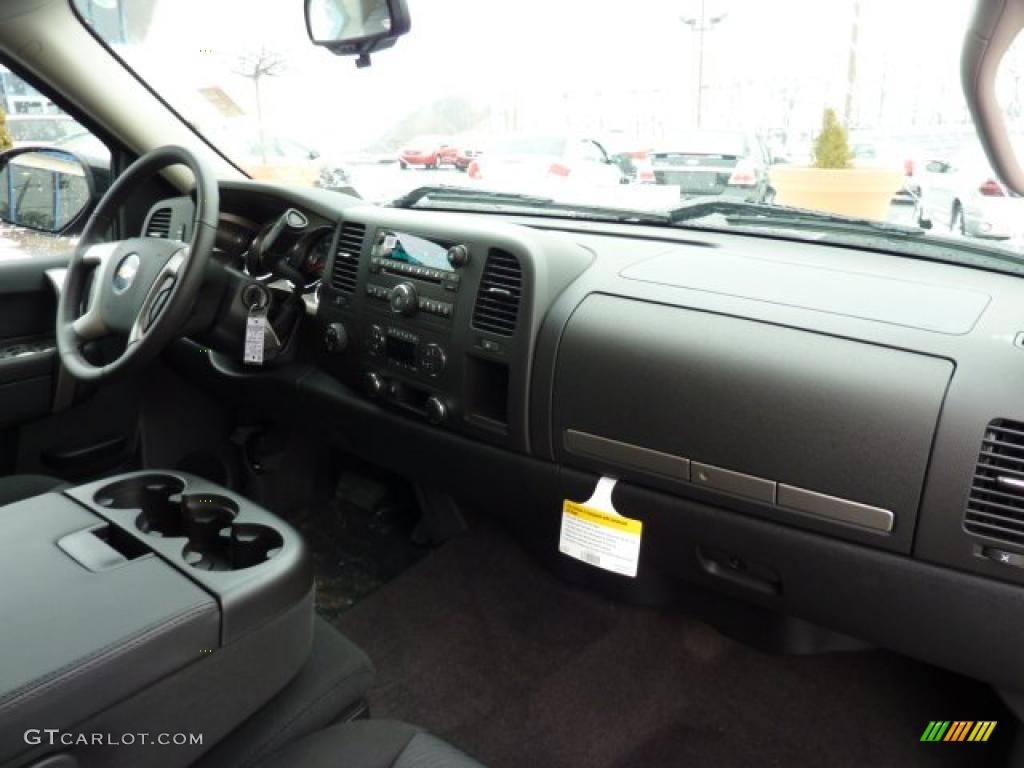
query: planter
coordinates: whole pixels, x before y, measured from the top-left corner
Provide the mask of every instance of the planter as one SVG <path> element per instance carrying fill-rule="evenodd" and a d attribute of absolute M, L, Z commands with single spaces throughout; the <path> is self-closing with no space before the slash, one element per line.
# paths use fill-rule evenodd
<path fill-rule="evenodd" d="M 886 219 L 893 195 L 901 188 L 904 178 L 901 171 L 877 168 L 822 169 L 809 167 L 775 166 L 770 171 L 771 182 L 776 194 L 775 200 L 777 204 L 863 218 Z"/>

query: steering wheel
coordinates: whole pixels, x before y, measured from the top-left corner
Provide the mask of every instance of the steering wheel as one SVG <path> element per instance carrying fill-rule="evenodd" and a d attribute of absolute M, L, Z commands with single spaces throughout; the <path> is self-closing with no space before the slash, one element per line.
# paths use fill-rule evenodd
<path fill-rule="evenodd" d="M 57 311 L 56 342 L 63 365 L 73 378 L 83 381 L 101 381 L 154 358 L 185 324 L 197 299 L 215 242 L 219 213 L 219 191 L 216 177 L 208 166 L 184 147 L 165 146 L 147 153 L 131 165 L 105 193 L 88 220 L 67 269 Z M 120 207 L 147 181 L 164 168 L 180 164 L 189 167 L 195 180 L 195 211 L 190 242 L 146 237 L 104 242 L 102 238 L 109 230 Z M 115 361 L 103 366 L 92 365 L 83 355 L 82 346 L 89 341 L 114 335 L 127 339 L 124 351 Z M 90 274 L 93 278 L 86 308 L 81 312 Z"/>

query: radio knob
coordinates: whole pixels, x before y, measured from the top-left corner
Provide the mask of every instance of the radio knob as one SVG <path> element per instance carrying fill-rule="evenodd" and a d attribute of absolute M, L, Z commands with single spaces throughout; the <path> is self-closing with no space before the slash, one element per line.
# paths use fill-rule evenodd
<path fill-rule="evenodd" d="M 425 406 L 427 418 L 431 424 L 438 425 L 444 423 L 448 415 L 448 411 L 447 407 L 441 399 L 436 396 L 432 396 L 427 399 Z"/>
<path fill-rule="evenodd" d="M 449 248 L 447 255 L 448 261 L 451 266 L 456 269 L 466 266 L 470 260 L 470 252 L 467 246 L 459 244 Z"/>
<path fill-rule="evenodd" d="M 331 323 L 326 328 L 324 340 L 327 350 L 333 353 L 338 353 L 342 352 L 347 348 L 349 340 L 347 331 L 344 325 L 340 323 Z"/>
<path fill-rule="evenodd" d="M 365 386 L 368 395 L 373 398 L 378 398 L 382 397 L 386 394 L 388 387 L 387 382 L 379 375 L 375 373 L 368 373 L 365 377 Z"/>
<path fill-rule="evenodd" d="M 407 282 L 399 284 L 392 289 L 390 301 L 390 307 L 394 313 L 409 316 L 414 314 L 417 309 L 417 292 L 415 286 Z"/>

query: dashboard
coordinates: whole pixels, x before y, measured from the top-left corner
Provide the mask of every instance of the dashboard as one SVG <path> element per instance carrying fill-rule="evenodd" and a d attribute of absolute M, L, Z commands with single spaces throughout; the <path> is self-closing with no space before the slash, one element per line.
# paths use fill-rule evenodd
<path fill-rule="evenodd" d="M 310 311 L 292 357 L 274 369 L 254 371 L 185 343 L 171 354 L 193 376 L 245 389 L 272 409 L 287 393 L 288 413 L 358 455 L 479 505 L 517 527 L 536 552 L 566 577 L 627 599 L 651 601 L 682 592 L 716 595 L 702 602 L 712 622 L 735 626 L 737 606 L 749 606 L 884 645 L 1007 688 L 1024 687 L 1024 663 L 1013 640 L 1024 630 L 1024 297 L 1024 281 L 999 273 L 860 250 L 736 234 L 378 207 L 330 194 L 239 182 L 223 187 L 224 253 L 242 264 L 272 220 L 294 207 L 307 221 L 286 246 L 289 261 L 309 279 Z M 600 475 L 616 476 L 615 508 L 645 525 L 638 576 L 632 580 L 569 558 L 556 549 L 562 499 L 586 500 Z"/>

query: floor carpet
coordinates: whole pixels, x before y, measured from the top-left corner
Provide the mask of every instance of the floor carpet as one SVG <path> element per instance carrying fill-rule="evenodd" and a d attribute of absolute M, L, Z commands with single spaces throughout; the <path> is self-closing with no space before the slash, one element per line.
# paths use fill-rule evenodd
<path fill-rule="evenodd" d="M 535 564 L 504 532 L 484 526 L 442 546 L 348 610 L 328 613 L 337 627 L 368 651 L 379 669 L 370 697 L 372 716 L 407 720 L 451 741 L 493 768 L 623 768 L 661 766 L 836 766 L 841 767 L 976 766 L 999 765 L 1011 727 L 997 698 L 982 685 L 884 651 L 785 658 L 755 651 L 680 613 L 617 604 L 557 581 Z M 930 719 L 1001 719 L 990 744 L 920 743 L 920 737 Z"/>

